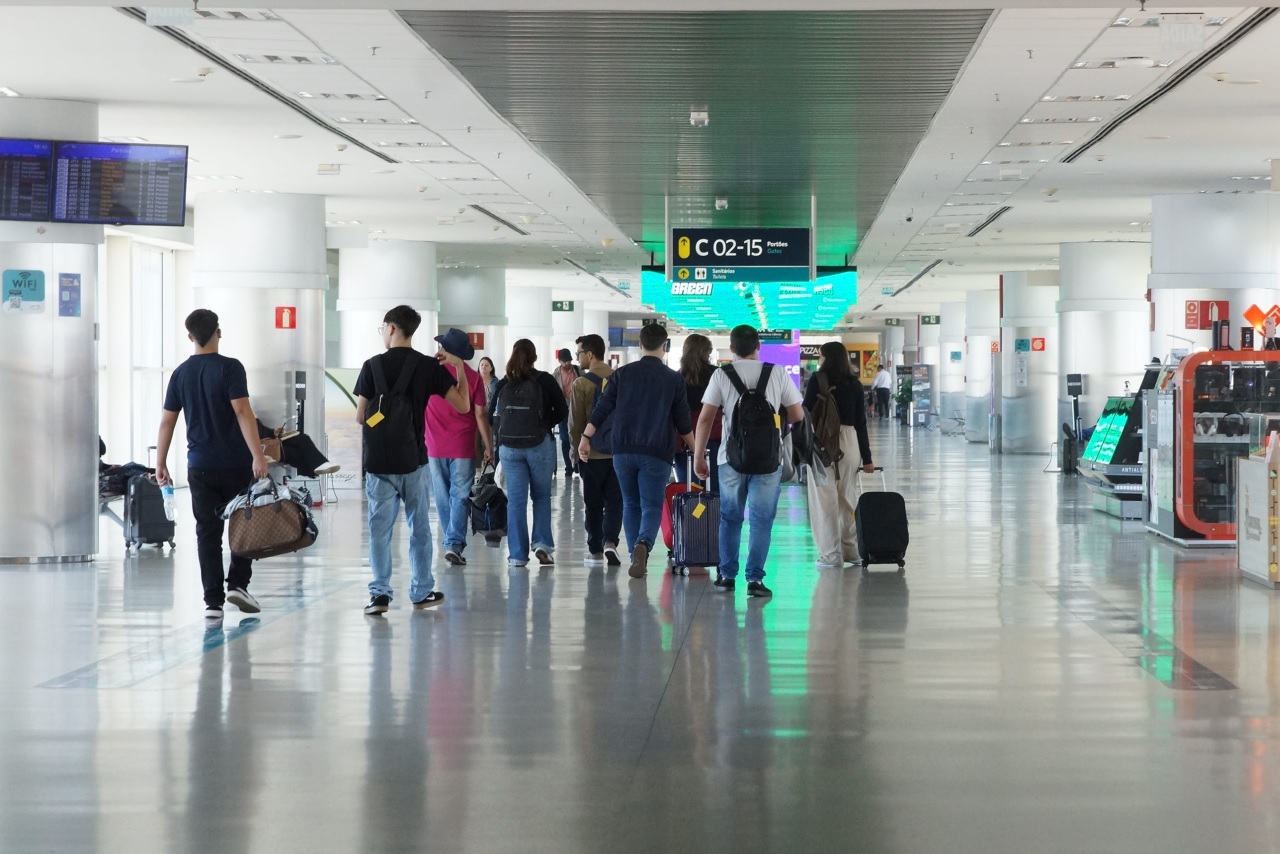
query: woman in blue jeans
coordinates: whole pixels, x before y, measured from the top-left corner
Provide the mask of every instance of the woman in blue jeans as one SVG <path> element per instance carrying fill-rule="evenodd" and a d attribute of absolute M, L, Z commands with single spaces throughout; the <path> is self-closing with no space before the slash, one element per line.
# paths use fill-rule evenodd
<path fill-rule="evenodd" d="M 534 367 L 537 357 L 535 345 L 527 338 L 515 342 L 503 379 L 496 386 L 494 410 L 497 416 L 496 442 L 501 448 L 501 465 L 505 474 L 508 500 L 509 567 L 528 566 L 531 545 L 527 518 L 531 498 L 533 507 L 532 551 L 540 566 L 553 566 L 554 540 L 551 519 L 551 490 L 556 463 L 556 444 L 551 432 L 567 415 L 567 403 L 558 383 L 551 375 Z"/>

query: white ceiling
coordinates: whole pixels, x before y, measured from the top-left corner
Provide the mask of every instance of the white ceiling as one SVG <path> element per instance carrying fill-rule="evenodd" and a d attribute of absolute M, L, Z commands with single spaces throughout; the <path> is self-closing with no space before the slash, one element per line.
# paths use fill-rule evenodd
<path fill-rule="evenodd" d="M 277 100 L 220 68 L 193 84 L 208 59 L 96 0 L 31 4 L 0 0 L 0 31 L 27 56 L 75 56 L 76 62 L 18 62 L 10 51 L 0 63 L 0 85 L 32 97 L 85 99 L 100 102 L 102 135 L 191 145 L 193 190 L 325 194 L 331 221 L 366 228 L 376 237 L 438 241 L 443 262 L 532 270 L 528 283 L 601 307 L 623 304 L 618 296 L 578 268 L 638 287 L 637 269 L 648 257 L 388 9 L 617 9 L 616 2 L 356 0 L 279 0 L 264 21 L 253 3 L 200 1 L 201 10 L 243 10 L 248 20 L 207 20 L 188 29 L 189 37 L 397 163 L 389 163 L 308 120 Z M 1170 51 L 1147 19 L 1179 8 L 1229 20 L 1203 29 L 1209 46 L 1254 10 L 1176 1 L 1147 12 L 1123 8 L 1065 9 L 1038 2 L 740 2 L 637 0 L 627 10 L 1001 8 L 857 253 L 863 296 L 850 317 L 931 312 L 974 288 L 993 287 L 999 272 L 1055 267 L 1062 241 L 1149 240 L 1150 197 L 1167 192 L 1266 190 L 1270 159 L 1280 156 L 1280 113 L 1271 94 L 1280 80 L 1280 17 L 1267 22 L 1215 63 L 1140 113 L 1073 164 L 1060 159 L 1118 113 L 1178 71 L 1198 50 Z M 1073 69 L 1073 64 L 1134 56 L 1173 61 L 1168 68 Z M 312 64 L 245 62 L 234 57 L 272 53 L 312 57 Z M 480 203 L 531 234 L 524 237 L 472 210 Z M 1003 204 L 1012 209 L 975 238 L 963 235 Z M 900 288 L 936 259 L 942 263 L 896 297 L 882 297 L 882 288 Z M 302 98 L 303 93 L 382 95 L 386 100 Z M 318 164 L 342 164 L 339 176 L 317 175 Z"/>

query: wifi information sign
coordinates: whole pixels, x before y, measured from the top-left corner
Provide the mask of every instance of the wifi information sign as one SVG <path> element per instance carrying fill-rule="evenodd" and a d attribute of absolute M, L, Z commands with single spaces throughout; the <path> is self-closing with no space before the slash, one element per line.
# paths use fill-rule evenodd
<path fill-rule="evenodd" d="M 44 312 L 45 298 L 45 276 L 42 270 L 4 270 L 0 280 L 0 298 L 4 299 L 0 308 L 6 313 L 39 314 Z"/>
<path fill-rule="evenodd" d="M 672 280 L 678 282 L 802 282 L 811 280 L 810 256 L 811 234 L 808 228 L 674 228 L 671 235 L 670 251 Z"/>

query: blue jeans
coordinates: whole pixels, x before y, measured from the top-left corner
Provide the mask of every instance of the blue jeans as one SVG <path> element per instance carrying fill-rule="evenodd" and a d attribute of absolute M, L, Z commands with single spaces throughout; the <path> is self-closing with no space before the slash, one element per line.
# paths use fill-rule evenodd
<path fill-rule="evenodd" d="M 634 550 L 637 543 L 643 541 L 652 552 L 660 527 L 665 491 L 671 474 L 671 463 L 646 454 L 614 454 L 613 459 L 614 467 L 622 493 L 623 503 L 623 523 L 630 549 Z"/>
<path fill-rule="evenodd" d="M 562 457 L 563 457 L 566 471 L 570 472 L 576 469 L 576 455 L 571 448 L 571 440 L 568 422 L 568 418 L 566 415 L 566 419 L 559 424 L 558 427 Z"/>
<path fill-rule="evenodd" d="M 720 563 L 719 576 L 732 579 L 738 575 L 741 536 L 745 510 L 750 515 L 750 532 L 745 576 L 748 581 L 762 581 L 765 575 L 765 565 L 771 542 L 772 526 L 776 515 L 781 489 L 781 470 L 765 475 L 742 474 L 727 463 L 718 467 L 721 492 L 721 514 L 719 534 Z"/>
<path fill-rule="evenodd" d="M 370 538 L 370 558 L 373 574 L 369 587 L 370 596 L 394 596 L 390 585 L 391 573 L 392 536 L 400 505 L 403 501 L 410 541 L 409 552 L 411 574 L 410 601 L 419 601 L 434 590 L 434 578 L 431 570 L 432 540 L 429 516 L 429 467 L 423 464 L 413 473 L 401 475 L 365 474 Z"/>
<path fill-rule="evenodd" d="M 452 549 L 461 555 L 466 545 L 469 521 L 466 501 L 472 488 L 476 469 L 475 459 L 431 458 L 429 462 L 431 482 L 437 517 L 442 530 L 443 543 L 446 550 Z"/>
<path fill-rule="evenodd" d="M 533 551 L 543 547 L 550 553 L 554 548 L 550 502 L 553 474 L 557 463 L 555 442 L 549 433 L 540 444 L 531 448 L 503 447 L 502 466 L 505 474 L 508 494 L 508 540 L 510 561 L 527 561 L 531 550 L 529 541 L 528 508 L 531 498 L 533 506 Z"/>

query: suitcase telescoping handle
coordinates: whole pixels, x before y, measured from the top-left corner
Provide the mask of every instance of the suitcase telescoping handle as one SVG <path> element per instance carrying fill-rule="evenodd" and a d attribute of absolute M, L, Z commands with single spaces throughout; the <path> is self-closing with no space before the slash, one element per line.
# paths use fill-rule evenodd
<path fill-rule="evenodd" d="M 686 470 L 686 492 L 693 492 L 694 467 L 694 454 L 691 447 L 686 450 L 687 461 Z M 704 452 L 709 462 L 710 456 L 710 448 Z"/>
<path fill-rule="evenodd" d="M 883 465 L 874 467 L 874 471 L 880 473 L 882 491 L 887 491 L 887 482 Z M 861 467 L 856 469 L 858 480 L 859 491 L 865 491 L 862 485 L 862 478 L 864 473 Z"/>

